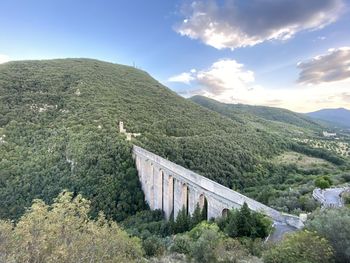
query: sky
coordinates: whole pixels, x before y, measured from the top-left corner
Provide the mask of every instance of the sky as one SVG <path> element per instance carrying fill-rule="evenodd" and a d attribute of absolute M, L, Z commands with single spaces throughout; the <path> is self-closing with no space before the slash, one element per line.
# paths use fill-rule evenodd
<path fill-rule="evenodd" d="M 186 98 L 195 95 L 203 95 L 227 103 L 239 103 L 280 107 L 299 112 L 309 112 L 324 108 L 350 108 L 350 0 L 165 0 L 26 0 L 0 0 L 0 63 L 16 60 L 80 57 L 92 58 L 122 64 L 133 65 L 146 71 L 163 84 Z"/>

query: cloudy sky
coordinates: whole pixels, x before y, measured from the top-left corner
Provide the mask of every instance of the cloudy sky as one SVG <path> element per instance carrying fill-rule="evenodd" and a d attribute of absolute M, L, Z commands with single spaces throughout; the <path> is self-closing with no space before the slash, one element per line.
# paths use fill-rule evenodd
<path fill-rule="evenodd" d="M 86 57 L 130 65 L 135 65 L 147 71 L 158 80 L 181 95 L 187 97 L 200 94 L 228 103 L 240 103 L 281 107 L 300 112 L 306 112 L 324 108 L 350 107 L 350 0 L 200 0 L 196 1 L 186 0 L 133 0 L 74 0 L 1 0 L 0 5 L 0 63 L 12 60 L 57 58 L 70 57 Z"/>

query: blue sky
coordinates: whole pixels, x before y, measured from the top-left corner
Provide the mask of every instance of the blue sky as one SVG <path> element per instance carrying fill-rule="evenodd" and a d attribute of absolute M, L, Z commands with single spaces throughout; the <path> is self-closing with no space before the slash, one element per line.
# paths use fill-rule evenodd
<path fill-rule="evenodd" d="M 40 59 L 75 57 L 88 57 L 118 63 L 137 66 L 147 71 L 162 83 L 186 97 L 198 94 L 207 96 L 228 103 L 248 103 L 283 107 L 302 112 L 331 107 L 350 107 L 350 7 L 349 0 L 252 0 L 248 1 L 238 0 L 183 1 L 145 0 L 132 1 L 62 0 L 41 1 L 37 0 L 1 0 L 0 5 L 0 63 L 9 60 Z"/>

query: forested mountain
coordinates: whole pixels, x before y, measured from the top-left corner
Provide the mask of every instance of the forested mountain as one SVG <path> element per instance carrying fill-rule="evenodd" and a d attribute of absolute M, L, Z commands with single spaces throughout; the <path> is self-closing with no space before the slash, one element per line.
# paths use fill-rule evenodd
<path fill-rule="evenodd" d="M 316 121 L 302 114 L 290 111 L 290 110 L 279 108 L 263 106 L 257 106 L 241 104 L 228 104 L 222 103 L 206 97 L 197 95 L 189 98 L 194 102 L 200 105 L 217 112 L 222 114 L 232 119 L 244 119 L 249 120 L 249 116 L 253 122 L 261 122 L 261 119 L 293 125 L 297 127 L 306 128 L 315 130 L 319 130 L 323 127 Z"/>
<path fill-rule="evenodd" d="M 117 125 L 118 121 L 123 121 L 128 131 L 142 133 L 132 142 L 227 186 L 241 191 L 254 188 L 253 198 L 259 193 L 262 187 L 271 184 L 282 191 L 295 182 L 303 182 L 309 178 L 291 180 L 285 168 L 268 161 L 289 149 L 322 157 L 339 165 L 345 163 L 342 159 L 330 153 L 313 150 L 292 140 L 283 133 L 274 132 L 262 122 L 257 125 L 253 120 L 246 121 L 244 115 L 237 119 L 222 115 L 179 96 L 152 78 L 145 72 L 131 67 L 87 59 L 60 59 L 62 60 L 24 61 L 11 62 L 0 65 L 0 217 L 17 219 L 31 203 L 32 199 L 39 198 L 49 203 L 63 189 L 82 194 L 92 201 L 92 214 L 96 215 L 101 210 L 108 216 L 119 221 L 146 207 L 131 154 L 131 143 L 125 141 L 124 136 L 119 134 Z M 316 125 L 306 119 L 295 117 L 303 126 Z M 295 174 L 296 170 L 291 168 L 290 173 Z"/>
<path fill-rule="evenodd" d="M 343 108 L 340 108 L 336 109 L 323 109 L 318 111 L 307 113 L 308 116 L 313 118 L 317 120 L 325 121 L 334 125 L 336 125 L 342 127 L 350 128 L 350 110 Z"/>

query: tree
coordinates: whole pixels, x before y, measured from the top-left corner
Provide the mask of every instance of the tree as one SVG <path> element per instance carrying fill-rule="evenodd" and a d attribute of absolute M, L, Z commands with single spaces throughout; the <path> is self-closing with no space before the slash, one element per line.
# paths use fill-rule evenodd
<path fill-rule="evenodd" d="M 329 243 L 326 239 L 319 236 L 316 233 L 307 231 L 301 231 L 296 233 L 288 235 L 281 243 L 279 243 L 268 250 L 263 254 L 264 263 L 328 263 L 332 262 L 333 258 L 333 252 L 332 248 Z"/>
<path fill-rule="evenodd" d="M 330 243 L 334 249 L 335 253 L 336 262 L 343 263 L 350 262 L 350 208 L 343 208 L 341 209 L 329 209 L 321 210 L 315 213 L 313 219 L 306 223 L 306 228 L 312 231 L 316 231 L 319 235 L 327 239 Z"/>
<path fill-rule="evenodd" d="M 320 176 L 322 177 L 318 177 L 315 181 L 315 186 L 319 188 L 324 189 L 329 188 L 332 184 L 332 183 L 331 179 L 327 176 Z"/>
<path fill-rule="evenodd" d="M 165 251 L 165 246 L 162 240 L 156 236 L 151 236 L 144 240 L 142 244 L 145 251 L 146 255 L 150 257 L 155 256 L 161 256 Z"/>
<path fill-rule="evenodd" d="M 248 203 L 244 203 L 240 210 L 237 214 L 235 222 L 236 223 L 237 233 L 238 236 L 247 236 L 247 237 L 251 236 L 252 228 L 254 227 L 253 222 L 253 218 L 251 214 L 251 212 L 247 204 Z"/>
<path fill-rule="evenodd" d="M 187 231 L 190 230 L 191 219 L 190 215 L 187 214 L 187 211 L 185 207 L 183 205 L 183 207 L 178 213 L 176 219 L 174 223 L 173 229 L 175 234 L 178 233 L 182 233 Z"/>
<path fill-rule="evenodd" d="M 183 253 L 196 260 L 195 262 L 211 263 L 220 262 L 240 262 L 248 259 L 248 252 L 240 242 L 231 238 L 227 237 L 222 233 L 217 225 L 203 221 L 192 229 L 192 230 L 183 234 L 176 235 L 172 246 L 170 250 L 179 253 Z"/>
<path fill-rule="evenodd" d="M 141 259 L 143 254 L 139 238 L 130 238 L 126 232 L 121 229 L 115 222 L 107 220 L 102 213 L 99 215 L 97 220 L 91 220 L 88 215 L 90 211 L 90 202 L 79 195 L 74 198 L 71 192 L 63 192 L 56 198 L 55 203 L 51 205 L 47 205 L 41 200 L 35 200 L 30 208 L 19 221 L 15 226 L 2 221 L 0 223 L 0 243 L 0 256 L 1 262 L 56 262 L 60 263 L 87 262 L 101 262 L 105 263 L 120 262 L 135 262 Z M 6 253 L 3 253 L 2 249 L 6 249 Z"/>
<path fill-rule="evenodd" d="M 272 222 L 262 214 L 252 211 L 251 211 L 246 203 L 244 203 L 240 210 L 230 210 L 226 218 L 222 218 L 218 223 L 220 227 L 228 236 L 233 237 L 243 237 L 258 238 L 262 238 L 266 237 L 269 233 L 271 229 Z"/>
<path fill-rule="evenodd" d="M 202 212 L 200 207 L 198 203 L 197 203 L 194 211 L 191 217 L 191 228 L 195 227 L 197 224 L 204 220 Z"/>

